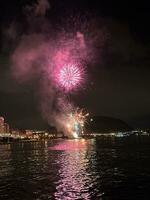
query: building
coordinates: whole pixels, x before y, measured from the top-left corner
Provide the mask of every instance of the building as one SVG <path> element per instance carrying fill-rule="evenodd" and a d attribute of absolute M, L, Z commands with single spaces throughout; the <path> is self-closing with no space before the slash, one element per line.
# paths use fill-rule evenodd
<path fill-rule="evenodd" d="M 3 117 L 0 117 L 0 133 L 4 133 L 5 132 L 4 119 Z"/>
<path fill-rule="evenodd" d="M 33 131 L 31 130 L 25 130 L 25 133 L 26 137 L 31 139 L 32 137 L 33 139 Z"/>
<path fill-rule="evenodd" d="M 5 133 L 9 133 L 10 132 L 10 128 L 8 123 L 4 123 L 4 131 Z"/>

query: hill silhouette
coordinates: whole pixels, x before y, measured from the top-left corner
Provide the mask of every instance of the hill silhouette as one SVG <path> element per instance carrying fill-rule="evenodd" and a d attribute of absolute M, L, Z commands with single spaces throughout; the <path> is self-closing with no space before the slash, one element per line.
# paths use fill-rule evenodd
<path fill-rule="evenodd" d="M 86 126 L 87 130 L 91 132 L 91 131 L 94 132 L 107 132 L 105 133 L 109 132 L 124 131 L 129 131 L 133 129 L 125 122 L 119 119 L 114 118 L 110 117 L 102 116 L 95 116 L 90 119 L 89 120 Z"/>

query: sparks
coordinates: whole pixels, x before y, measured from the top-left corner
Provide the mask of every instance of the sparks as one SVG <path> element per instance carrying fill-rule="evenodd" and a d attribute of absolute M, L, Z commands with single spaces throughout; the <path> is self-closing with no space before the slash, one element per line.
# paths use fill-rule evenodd
<path fill-rule="evenodd" d="M 64 91 L 69 92 L 75 90 L 81 86 L 84 80 L 84 72 L 83 67 L 79 66 L 81 65 L 73 64 L 67 64 L 63 66 L 57 71 L 57 82 L 60 88 L 62 88 Z"/>
<path fill-rule="evenodd" d="M 77 133 L 75 132 L 73 132 L 73 137 L 76 139 L 79 137 Z"/>
<path fill-rule="evenodd" d="M 67 119 L 68 123 L 66 124 L 67 132 L 68 132 L 70 136 L 71 134 L 73 138 L 79 138 L 84 132 L 84 126 L 86 122 L 86 119 L 89 115 L 89 113 L 84 113 L 86 112 L 81 109 L 78 109 L 77 107 L 77 109 L 70 113 L 68 115 Z"/>

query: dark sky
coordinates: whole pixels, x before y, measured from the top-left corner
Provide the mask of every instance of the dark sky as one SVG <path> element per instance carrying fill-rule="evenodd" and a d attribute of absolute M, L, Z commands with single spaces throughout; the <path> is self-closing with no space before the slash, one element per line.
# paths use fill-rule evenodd
<path fill-rule="evenodd" d="M 69 0 L 50 0 L 50 8 L 46 13 L 46 20 L 49 22 L 50 18 L 54 25 L 59 24 L 59 19 L 63 19 L 62 21 L 69 18 L 73 15 L 87 15 L 96 18 L 101 18 L 102 20 L 103 27 L 106 27 L 107 33 L 109 36 L 99 58 L 101 61 L 96 63 L 92 68 L 90 72 L 90 84 L 83 93 L 75 97 L 77 103 L 82 106 L 86 107 L 93 115 L 97 115 L 108 116 L 121 119 L 127 122 L 134 127 L 150 127 L 150 42 L 150 6 L 148 2 L 144 0 L 139 2 L 137 1 L 116 1 L 112 0 L 98 1 L 88 1 L 77 0 L 73 1 Z M 34 86 L 30 83 L 23 86 L 14 81 L 9 72 L 10 61 L 9 56 L 13 51 L 17 42 L 16 37 L 28 31 L 25 29 L 27 28 L 24 11 L 25 5 L 31 5 L 32 0 L 9 0 L 0 1 L 0 14 L 1 36 L 0 65 L 0 115 L 4 116 L 13 127 L 28 128 L 41 128 L 46 126 L 46 122 L 43 121 L 40 113 L 37 107 L 36 96 L 34 93 Z M 11 29 L 12 38 L 8 40 L 8 28 L 12 23 L 17 29 L 16 36 Z M 14 45 L 13 39 L 16 41 Z"/>

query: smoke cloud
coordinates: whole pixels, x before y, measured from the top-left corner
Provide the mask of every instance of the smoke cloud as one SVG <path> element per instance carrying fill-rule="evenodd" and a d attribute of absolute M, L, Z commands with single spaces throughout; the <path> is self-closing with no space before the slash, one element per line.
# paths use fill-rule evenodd
<path fill-rule="evenodd" d="M 39 3 L 35 4 L 35 15 L 45 16 L 46 12 L 50 7 L 50 5 L 48 1 L 49 0 L 38 0 L 38 2 Z"/>
<path fill-rule="evenodd" d="M 21 84 L 25 84 L 31 82 L 36 83 L 35 94 L 38 98 L 37 99 L 40 110 L 44 119 L 51 125 L 56 126 L 60 130 L 64 130 L 65 132 L 64 125 L 66 122 L 66 114 L 74 108 L 74 104 L 70 103 L 67 96 L 65 98 L 63 93 L 58 87 L 54 77 L 56 72 L 59 67 L 71 62 L 81 63 L 85 65 L 93 60 L 94 55 L 93 46 L 95 42 L 95 37 L 91 37 L 90 35 L 86 34 L 87 30 L 85 32 L 81 31 L 76 27 L 76 31 L 71 31 L 71 27 L 69 33 L 61 27 L 59 30 L 50 30 L 48 34 L 44 32 L 38 33 L 36 31 L 28 34 L 23 34 L 12 55 L 11 54 L 12 65 L 10 70 L 13 77 Z M 26 13 L 33 11 L 35 16 L 45 16 L 46 12 L 50 7 L 49 1 L 45 0 L 39 0 L 36 4 L 26 7 Z M 32 19 L 32 15 L 26 15 L 29 17 Z"/>
<path fill-rule="evenodd" d="M 28 13 L 32 14 L 32 15 L 34 14 L 36 16 L 45 16 L 47 10 L 50 9 L 50 5 L 48 0 L 38 0 L 37 3 L 31 4 L 33 5 L 28 5 L 25 7 L 25 11 Z"/>
<path fill-rule="evenodd" d="M 56 38 L 52 39 L 52 38 L 48 39 L 42 34 L 31 34 L 22 36 L 19 44 L 15 50 L 12 56 L 12 62 L 13 64 L 11 68 L 11 72 L 13 76 L 19 83 L 24 84 L 30 82 L 36 81 L 37 88 L 36 93 L 38 95 L 39 107 L 41 111 L 43 116 L 50 124 L 55 126 L 60 129 L 64 129 L 62 128 L 64 121 L 65 112 L 69 112 L 62 107 L 67 107 L 67 100 L 64 98 L 63 93 L 61 93 L 53 76 L 57 67 L 61 66 L 68 62 L 85 60 L 86 53 L 84 52 L 85 46 L 85 41 L 83 46 L 84 39 L 82 35 L 82 41 L 78 39 L 75 34 L 75 37 L 70 39 Z"/>

